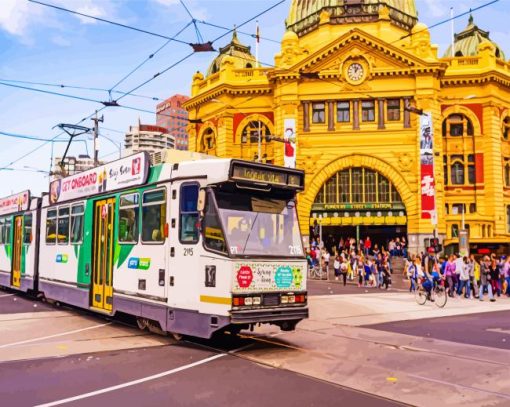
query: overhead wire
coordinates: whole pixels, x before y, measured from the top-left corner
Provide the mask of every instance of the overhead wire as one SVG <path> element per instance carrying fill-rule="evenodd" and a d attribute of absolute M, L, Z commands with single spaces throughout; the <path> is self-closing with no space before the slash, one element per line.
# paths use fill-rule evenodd
<path fill-rule="evenodd" d="M 30 85 L 51 87 L 66 88 L 72 89 L 92 91 L 109 92 L 121 94 L 125 93 L 125 92 L 118 90 L 105 89 L 105 88 L 90 87 L 71 85 L 60 84 L 44 82 L 39 82 L 19 80 L 9 79 L 4 79 L 0 78 L 0 82 L 11 83 L 17 83 Z M 137 94 L 131 94 L 130 96 L 148 99 L 156 101 L 160 101 L 164 99 L 156 97 Z"/>
<path fill-rule="evenodd" d="M 132 30 L 150 35 L 161 38 L 169 40 L 171 39 L 176 42 L 188 45 L 190 45 L 188 42 L 176 39 L 172 39 L 171 37 L 135 27 L 126 24 L 118 23 L 113 21 L 98 17 L 79 12 L 69 9 L 35 0 L 27 0 L 30 2 L 62 11 L 63 11 L 84 17 L 92 19 L 117 26 Z"/>

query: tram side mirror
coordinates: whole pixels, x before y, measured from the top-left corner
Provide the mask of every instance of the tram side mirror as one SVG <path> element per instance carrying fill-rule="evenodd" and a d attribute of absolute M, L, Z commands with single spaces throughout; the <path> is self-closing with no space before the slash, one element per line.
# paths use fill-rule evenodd
<path fill-rule="evenodd" d="M 197 207 L 197 211 L 199 211 L 201 216 L 203 216 L 203 213 L 205 206 L 206 191 L 204 189 L 200 189 L 198 197 Z"/>

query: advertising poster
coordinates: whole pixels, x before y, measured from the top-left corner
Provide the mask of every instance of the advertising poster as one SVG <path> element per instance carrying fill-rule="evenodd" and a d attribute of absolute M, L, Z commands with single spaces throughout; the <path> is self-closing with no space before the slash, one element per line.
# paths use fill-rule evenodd
<path fill-rule="evenodd" d="M 23 211 L 28 210 L 30 206 L 30 193 L 28 190 L 23 192 L 3 198 L 0 198 L 0 215 L 3 215 Z"/>
<path fill-rule="evenodd" d="M 284 166 L 288 168 L 296 168 L 296 120 L 293 118 L 285 118 L 284 121 Z"/>
<path fill-rule="evenodd" d="M 249 262 L 245 263 L 238 263 L 234 265 L 234 271 L 233 292 L 268 291 L 287 290 L 291 291 L 303 289 L 303 278 L 306 278 L 305 269 L 299 265 L 291 265 L 279 263 L 254 263 Z"/>
<path fill-rule="evenodd" d="M 434 176 L 433 141 L 433 127 L 430 113 L 424 113 L 420 118 L 419 134 L 420 138 L 420 162 L 421 184 L 421 219 L 431 219 L 433 224 L 437 224 L 437 220 L 435 204 L 435 183 Z"/>
<path fill-rule="evenodd" d="M 146 182 L 150 166 L 149 157 L 146 152 L 142 152 L 98 167 L 61 179 L 50 182 L 50 203 L 52 204 L 88 196 L 109 192 L 128 187 L 140 185 Z"/>

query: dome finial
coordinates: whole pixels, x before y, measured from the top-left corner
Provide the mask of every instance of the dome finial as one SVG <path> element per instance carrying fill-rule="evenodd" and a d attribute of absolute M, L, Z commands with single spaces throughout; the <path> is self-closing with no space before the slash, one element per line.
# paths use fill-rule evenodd
<path fill-rule="evenodd" d="M 469 25 L 472 25 L 474 21 L 473 15 L 470 13 L 469 19 L 468 22 Z M 471 10 L 470 11 L 471 13 Z"/>

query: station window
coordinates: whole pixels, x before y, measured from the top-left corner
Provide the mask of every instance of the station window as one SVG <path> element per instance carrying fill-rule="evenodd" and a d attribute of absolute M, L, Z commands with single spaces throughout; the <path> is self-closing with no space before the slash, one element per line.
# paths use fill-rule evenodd
<path fill-rule="evenodd" d="M 48 210 L 47 214 L 46 227 L 46 243 L 49 244 L 54 244 L 56 243 L 57 221 L 57 210 L 55 209 L 51 209 L 53 210 Z"/>
<path fill-rule="evenodd" d="M 465 209 L 465 205 L 461 203 L 456 203 L 452 204 L 452 214 L 456 215 L 464 213 L 464 214 L 466 213 Z"/>
<path fill-rule="evenodd" d="M 84 204 L 77 204 L 72 206 L 71 211 L 71 244 L 81 243 L 83 239 L 83 228 L 84 208 Z"/>
<path fill-rule="evenodd" d="M 450 169 L 451 175 L 451 183 L 454 185 L 463 185 L 464 183 L 465 178 L 463 158 L 462 156 L 452 156 L 451 159 L 451 165 Z"/>
<path fill-rule="evenodd" d="M 139 208 L 139 193 L 133 193 L 131 194 L 121 195 L 119 207 L 119 235 L 118 240 L 122 243 L 130 243 L 134 244 L 138 242 Z"/>
<path fill-rule="evenodd" d="M 451 114 L 443 121 L 442 128 L 442 133 L 443 137 L 450 136 L 456 137 L 463 136 L 474 136 L 474 130 L 472 122 L 465 115 L 461 114 Z"/>
<path fill-rule="evenodd" d="M 400 99 L 390 99 L 388 100 L 387 101 L 387 120 L 390 121 L 399 121 L 400 119 Z"/>
<path fill-rule="evenodd" d="M 337 122 L 350 122 L 350 102 L 348 101 L 341 101 L 337 102 Z"/>
<path fill-rule="evenodd" d="M 458 237 L 459 229 L 458 224 L 452 224 L 451 229 L 451 234 L 452 238 L 456 238 Z"/>
<path fill-rule="evenodd" d="M 510 187 L 510 158 L 505 158 L 504 161 L 504 183 L 505 187 Z"/>
<path fill-rule="evenodd" d="M 503 122 L 503 127 L 502 131 L 503 139 L 507 140 L 509 139 L 510 129 L 510 117 L 506 117 Z"/>
<path fill-rule="evenodd" d="M 58 219 L 57 226 L 58 224 L 57 236 L 57 240 L 58 244 L 69 244 L 69 234 L 70 216 L 70 212 L 69 207 L 59 207 L 58 212 Z"/>
<path fill-rule="evenodd" d="M 375 121 L 375 102 L 372 100 L 368 100 L 366 101 L 362 101 L 362 121 L 365 122 L 370 122 Z"/>
<path fill-rule="evenodd" d="M 143 193 L 142 218 L 142 241 L 146 243 L 159 243 L 164 242 L 165 238 L 166 214 L 166 192 L 163 188 L 159 190 L 151 191 Z"/>
<path fill-rule="evenodd" d="M 32 214 L 26 214 L 24 217 L 24 233 L 23 242 L 26 244 L 30 244 L 32 240 Z"/>
<path fill-rule="evenodd" d="M 312 103 L 312 122 L 315 123 L 325 123 L 325 103 L 321 102 L 322 103 Z"/>
<path fill-rule="evenodd" d="M 506 208 L 507 220 L 507 232 L 510 233 L 510 206 L 509 204 Z"/>
<path fill-rule="evenodd" d="M 194 243 L 198 242 L 199 235 L 198 232 L 198 222 L 199 214 L 197 208 L 199 185 L 197 184 L 193 184 L 191 185 L 182 185 L 180 194 L 180 225 L 179 238 L 181 243 Z"/>
<path fill-rule="evenodd" d="M 469 206 L 469 212 L 472 213 L 476 213 L 477 209 L 476 203 L 470 203 Z"/>

